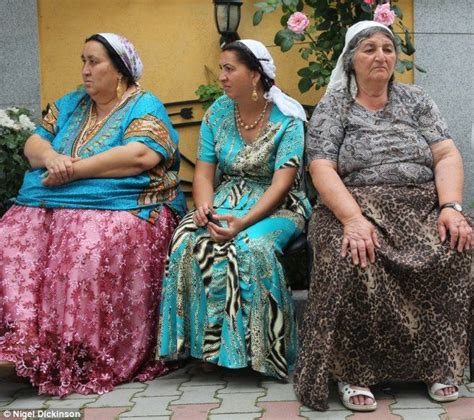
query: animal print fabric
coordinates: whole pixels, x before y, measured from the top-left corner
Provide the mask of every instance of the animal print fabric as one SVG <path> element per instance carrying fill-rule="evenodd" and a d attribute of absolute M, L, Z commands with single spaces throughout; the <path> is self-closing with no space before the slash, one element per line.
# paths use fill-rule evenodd
<path fill-rule="evenodd" d="M 473 280 L 471 271 L 472 251 L 460 253 L 450 249 L 447 241 L 441 244 L 436 226 L 439 210 L 435 186 L 432 182 L 418 185 L 347 187 L 361 207 L 365 217 L 374 224 L 381 246 L 377 251 L 377 262 L 365 269 L 353 265 L 349 256 L 341 258 L 340 251 L 344 228 L 328 208 L 320 203 L 315 209 L 309 225 L 309 241 L 312 248 L 313 262 L 310 289 L 301 332 L 299 353 L 295 376 L 295 392 L 305 405 L 318 410 L 327 409 L 328 381 L 332 379 L 367 386 L 386 380 L 420 380 L 429 383 L 437 382 L 458 384 L 462 380 L 463 369 L 467 363 L 468 339 L 472 317 L 470 310 L 473 292 Z"/>

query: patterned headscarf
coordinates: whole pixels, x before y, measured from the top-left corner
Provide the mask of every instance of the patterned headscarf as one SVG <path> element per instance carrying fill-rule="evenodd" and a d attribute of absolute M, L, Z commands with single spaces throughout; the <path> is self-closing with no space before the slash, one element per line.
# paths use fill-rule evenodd
<path fill-rule="evenodd" d="M 117 54 L 123 63 L 125 67 L 129 72 L 133 78 L 135 82 L 139 80 L 143 72 L 143 65 L 137 51 L 134 46 L 129 40 L 122 36 L 114 33 L 99 33 L 100 36 L 103 37 Z"/>

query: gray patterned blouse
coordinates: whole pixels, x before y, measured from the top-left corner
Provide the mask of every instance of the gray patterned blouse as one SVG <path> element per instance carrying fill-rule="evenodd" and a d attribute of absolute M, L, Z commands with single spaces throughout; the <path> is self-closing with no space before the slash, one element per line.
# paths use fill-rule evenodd
<path fill-rule="evenodd" d="M 319 103 L 314 112 L 309 125 L 307 137 L 307 160 L 325 159 L 337 162 L 338 173 L 346 185 L 357 186 L 387 184 L 423 183 L 433 180 L 433 159 L 430 146 L 437 142 L 451 138 L 446 125 L 440 114 L 439 109 L 430 97 L 418 86 L 393 83 L 390 89 L 388 102 L 383 110 L 375 112 L 366 109 L 351 98 L 345 88 L 337 89 L 326 94 Z"/>

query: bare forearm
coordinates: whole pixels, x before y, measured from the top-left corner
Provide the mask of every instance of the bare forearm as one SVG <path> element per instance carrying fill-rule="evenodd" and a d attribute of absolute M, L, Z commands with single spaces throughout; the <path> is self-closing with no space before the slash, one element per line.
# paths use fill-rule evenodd
<path fill-rule="evenodd" d="M 274 177 L 270 186 L 247 215 L 241 218 L 245 228 L 251 226 L 269 215 L 283 203 L 294 181 L 297 170 L 295 169 L 282 169 Z"/>
<path fill-rule="evenodd" d="M 439 202 L 440 205 L 450 202 L 456 201 L 457 202 L 461 202 L 463 197 L 463 189 L 464 177 L 462 159 L 458 151 L 455 150 L 441 159 L 436 163 L 434 172 L 435 176 L 435 182 L 437 190 Z"/>
<path fill-rule="evenodd" d="M 48 141 L 43 139 L 39 135 L 34 134 L 30 137 L 29 137 L 25 144 L 24 153 L 30 164 L 33 169 L 46 167 L 45 161 L 52 155 L 57 154 L 54 150 L 51 145 Z"/>
<path fill-rule="evenodd" d="M 93 178 L 118 178 L 137 175 L 156 166 L 161 161 L 161 156 L 144 145 L 136 143 L 132 143 L 128 145 L 115 147 L 105 152 L 78 161 L 73 164 L 74 174 L 72 179 Z"/>
<path fill-rule="evenodd" d="M 337 219 L 343 224 L 352 219 L 362 214 L 361 209 L 344 184 L 338 174 L 335 168 L 331 167 L 330 163 L 323 161 L 313 161 L 310 166 L 310 172 L 313 183 L 319 194 L 322 201 L 334 214 Z"/>
<path fill-rule="evenodd" d="M 213 199 L 214 191 L 213 183 L 207 178 L 198 174 L 194 175 L 192 191 L 194 203 L 196 208 L 203 206 L 206 203 L 212 207 L 213 203 Z"/>

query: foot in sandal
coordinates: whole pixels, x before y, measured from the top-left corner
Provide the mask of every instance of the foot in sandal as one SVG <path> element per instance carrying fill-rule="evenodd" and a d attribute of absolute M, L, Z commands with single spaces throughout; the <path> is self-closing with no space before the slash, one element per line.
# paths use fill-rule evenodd
<path fill-rule="evenodd" d="M 374 396 L 368 388 L 350 385 L 350 384 L 342 382 L 338 382 L 338 389 L 342 404 L 347 408 L 353 411 L 360 411 L 362 412 L 373 411 L 377 408 L 377 404 L 375 400 Z"/>
<path fill-rule="evenodd" d="M 435 383 L 431 385 L 427 385 L 429 395 L 434 401 L 439 402 L 448 402 L 457 400 L 459 395 L 458 391 L 458 387 L 455 385 L 449 384 Z"/>

